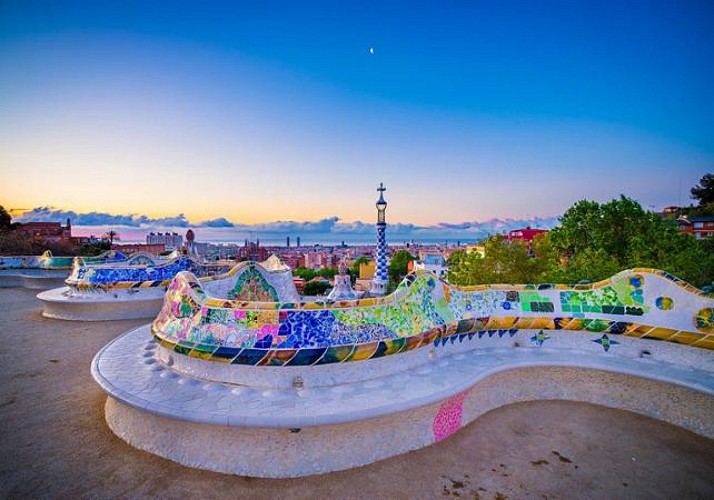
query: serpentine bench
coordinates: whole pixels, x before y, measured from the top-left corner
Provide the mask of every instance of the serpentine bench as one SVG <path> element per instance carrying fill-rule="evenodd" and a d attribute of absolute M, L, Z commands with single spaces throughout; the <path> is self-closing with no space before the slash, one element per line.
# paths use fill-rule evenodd
<path fill-rule="evenodd" d="M 179 273 L 168 288 L 162 311 L 153 323 L 119 336 L 97 354 L 92 365 L 93 376 L 107 393 L 106 418 L 111 430 L 134 446 L 193 467 L 258 477 L 290 477 L 334 471 L 362 465 L 438 442 L 489 410 L 518 401 L 553 398 L 581 401 L 630 410 L 675 424 L 714 438 L 714 299 L 672 276 L 658 270 L 631 269 L 595 285 L 492 285 L 458 289 L 427 273 L 409 276 L 392 295 L 383 298 L 327 303 L 250 302 L 208 294 L 209 286 L 187 273 Z M 256 280 L 250 286 L 272 287 L 270 279 Z"/>

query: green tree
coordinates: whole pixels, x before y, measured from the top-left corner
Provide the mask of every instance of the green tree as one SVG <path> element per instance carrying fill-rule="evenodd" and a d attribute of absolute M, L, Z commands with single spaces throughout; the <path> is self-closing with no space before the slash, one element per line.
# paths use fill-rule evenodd
<path fill-rule="evenodd" d="M 673 225 L 667 225 L 663 231 L 657 249 L 657 256 L 653 267 L 664 270 L 698 287 L 709 286 L 714 278 L 714 239 L 697 240 L 690 235 L 682 233 Z"/>
<path fill-rule="evenodd" d="M 327 267 L 320 269 L 317 273 L 317 275 L 327 279 L 331 279 L 335 277 L 334 276 L 338 274 L 338 269 L 335 267 Z"/>
<path fill-rule="evenodd" d="M 304 285 L 303 291 L 303 295 L 310 296 L 315 296 L 324 294 L 327 289 L 330 287 L 329 283 L 316 281 L 317 282 L 309 282 Z"/>
<path fill-rule="evenodd" d="M 307 267 L 300 266 L 293 271 L 293 275 L 308 281 L 312 279 L 317 276 L 317 272 L 311 269 L 305 268 Z"/>
<path fill-rule="evenodd" d="M 500 234 L 486 240 L 484 257 L 477 253 L 456 252 L 448 259 L 449 269 L 447 276 L 450 282 L 462 286 L 490 283 L 537 283 L 551 281 L 556 272 L 558 254 L 549 242 L 547 235 L 539 235 L 530 246 L 519 240 L 507 241 Z"/>
<path fill-rule="evenodd" d="M 691 189 L 691 194 L 692 198 L 698 200 L 700 207 L 714 204 L 714 174 L 711 173 L 707 173 L 700 179 L 699 184 Z"/>
<path fill-rule="evenodd" d="M 12 218 L 8 212 L 6 211 L 4 207 L 0 205 L 0 230 L 10 230 L 12 227 Z"/>
<path fill-rule="evenodd" d="M 592 201 L 581 200 L 567 210 L 561 220 L 561 224 L 550 232 L 550 240 L 566 262 L 590 249 L 589 257 L 594 256 L 597 251 L 601 250 L 616 262 L 620 269 L 651 264 L 656 261 L 655 250 L 663 229 L 663 223 L 660 217 L 653 213 L 645 211 L 637 202 L 624 196 L 603 204 Z"/>
<path fill-rule="evenodd" d="M 663 219 L 654 213 L 646 211 L 634 200 L 622 196 L 605 204 L 584 200 L 579 201 L 568 210 L 561 219 L 561 225 L 550 232 L 551 242 L 561 255 L 562 267 L 554 273 L 555 281 L 576 282 L 583 280 L 598 281 L 607 278 L 624 269 L 640 267 L 658 268 L 667 271 L 697 286 L 707 286 L 714 278 L 714 247 L 714 242 L 695 239 L 679 231 L 676 222 L 670 219 Z"/>
<path fill-rule="evenodd" d="M 391 257 L 388 269 L 389 279 L 392 285 L 396 286 L 408 272 L 408 263 L 411 261 L 416 260 L 416 257 L 406 250 L 397 250 Z"/>
<path fill-rule="evenodd" d="M 477 253 L 468 253 L 464 250 L 458 250 L 450 255 L 447 261 L 448 267 L 447 276 L 447 280 L 451 283 L 462 286 L 468 286 L 490 282 L 490 276 L 487 276 L 481 255 Z"/>
<path fill-rule="evenodd" d="M 595 282 L 611 277 L 622 269 L 615 259 L 602 249 L 587 248 L 574 256 L 567 265 L 559 269 L 554 275 L 552 281 L 563 283 L 577 283 L 582 281 Z"/>
<path fill-rule="evenodd" d="M 690 217 L 714 215 L 714 174 L 708 173 L 701 178 L 698 185 L 697 185 L 691 189 L 691 197 L 699 202 L 697 206 L 691 205 L 681 211 Z"/>

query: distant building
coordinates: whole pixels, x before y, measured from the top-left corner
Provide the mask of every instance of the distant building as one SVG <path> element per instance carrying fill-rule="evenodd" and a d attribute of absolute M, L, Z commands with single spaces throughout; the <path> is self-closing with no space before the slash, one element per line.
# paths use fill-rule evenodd
<path fill-rule="evenodd" d="M 668 206 L 663 208 L 663 210 L 660 215 L 663 217 L 674 218 L 676 218 L 682 209 L 681 207 L 672 205 L 674 206 Z"/>
<path fill-rule="evenodd" d="M 281 252 L 279 255 L 281 259 L 286 265 L 292 269 L 295 269 L 300 266 L 301 261 L 301 257 L 299 254 L 291 252 Z"/>
<path fill-rule="evenodd" d="M 336 257 L 330 252 L 322 250 L 315 250 L 304 253 L 304 267 L 315 270 L 322 269 L 328 267 L 334 267 L 336 262 Z"/>
<path fill-rule="evenodd" d="M 441 278 L 445 278 L 448 271 L 448 266 L 443 255 L 436 253 L 424 253 L 420 252 L 420 259 L 415 261 L 410 261 L 408 269 L 409 271 L 424 270 L 432 272 Z"/>
<path fill-rule="evenodd" d="M 175 232 L 171 233 L 168 232 L 164 233 L 159 232 L 157 233 L 151 232 L 146 237 L 146 244 L 151 245 L 163 244 L 165 246 L 165 250 L 170 250 L 181 249 L 183 245 L 183 236 Z"/>
<path fill-rule="evenodd" d="M 295 285 L 296 289 L 298 293 L 302 293 L 305 285 L 305 280 L 302 278 L 295 276 L 293 278 L 293 282 Z"/>
<path fill-rule="evenodd" d="M 156 244 L 126 243 L 124 244 L 113 244 L 111 249 L 121 251 L 122 253 L 129 254 L 139 252 L 144 252 L 156 255 L 163 253 L 167 250 L 165 244 Z"/>
<path fill-rule="evenodd" d="M 248 242 L 247 240 L 245 246 L 238 249 L 237 259 L 242 260 L 263 261 L 267 259 L 270 255 L 270 251 L 265 247 L 261 247 L 259 241 L 255 242 Z"/>
<path fill-rule="evenodd" d="M 370 280 L 374 278 L 376 267 L 376 261 L 370 261 L 368 262 L 361 262 L 359 268 L 359 280 Z"/>
<path fill-rule="evenodd" d="M 688 234 L 692 234 L 697 239 L 711 238 L 714 237 L 714 216 L 695 216 L 689 217 L 685 215 L 677 219 L 677 222 L 679 226 L 679 230 Z"/>
<path fill-rule="evenodd" d="M 527 243 L 532 242 L 534 238 L 538 235 L 543 234 L 549 232 L 547 230 L 539 229 L 534 229 L 529 226 L 522 229 L 518 229 L 512 230 L 506 235 L 504 239 L 508 241 L 517 240 L 523 241 Z"/>
<path fill-rule="evenodd" d="M 60 222 L 31 222 L 19 224 L 15 230 L 18 235 L 35 242 L 44 243 L 61 243 L 72 244 L 71 226 L 70 219 L 67 219 L 66 226 L 62 226 Z"/>

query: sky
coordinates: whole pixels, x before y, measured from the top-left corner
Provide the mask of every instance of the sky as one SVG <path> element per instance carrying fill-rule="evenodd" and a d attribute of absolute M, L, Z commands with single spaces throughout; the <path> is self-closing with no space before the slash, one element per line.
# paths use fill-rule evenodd
<path fill-rule="evenodd" d="M 414 2 L 79 2 L 0 1 L 0 204 L 17 213 L 94 215 L 96 223 L 116 224 L 119 215 L 148 228 L 180 218 L 201 227 L 273 228 L 272 224 L 336 224 L 347 227 L 374 222 L 377 183 L 387 185 L 387 221 L 417 228 L 471 227 L 489 220 L 552 220 L 581 198 L 606 201 L 625 193 L 648 208 L 690 203 L 689 190 L 705 173 L 714 171 L 714 8 L 712 1 Z"/>

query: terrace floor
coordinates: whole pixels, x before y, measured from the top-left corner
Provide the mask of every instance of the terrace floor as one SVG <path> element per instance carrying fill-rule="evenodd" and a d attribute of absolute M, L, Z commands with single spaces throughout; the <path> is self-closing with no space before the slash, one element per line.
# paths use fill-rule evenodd
<path fill-rule="evenodd" d="M 440 498 L 457 497 L 474 499 L 567 498 L 714 498 L 714 441 L 662 422 L 622 411 L 582 403 L 549 401 L 516 404 L 490 412 L 440 444 L 356 469 L 319 476 L 286 480 L 244 478 L 191 469 L 135 449 L 112 434 L 103 420 L 105 395 L 91 377 L 89 367 L 93 355 L 112 338 L 147 321 L 141 320 L 106 322 L 68 322 L 42 318 L 35 290 L 0 288 L 0 497 L 84 497 L 245 498 Z"/>

